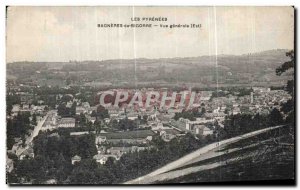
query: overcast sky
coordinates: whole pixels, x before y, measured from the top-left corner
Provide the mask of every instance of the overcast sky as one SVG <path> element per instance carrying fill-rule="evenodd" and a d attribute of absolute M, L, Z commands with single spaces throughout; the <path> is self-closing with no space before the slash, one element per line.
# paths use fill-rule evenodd
<path fill-rule="evenodd" d="M 49 61 L 90 60 L 145 58 L 186 57 L 221 54 L 236 54 L 236 55 L 273 49 L 293 49 L 294 39 L 294 11 L 292 7 L 174 7 L 9 7 L 7 13 L 7 62 L 20 61 Z M 154 24 L 189 24 L 193 23 L 202 25 L 201 29 L 181 28 L 176 29 L 153 27 L 155 28 L 98 28 L 96 24 L 115 23 L 131 24 L 130 18 L 134 16 L 139 17 L 166 17 L 168 22 L 154 22 Z M 151 22 L 138 22 L 134 23 L 151 23 Z"/>

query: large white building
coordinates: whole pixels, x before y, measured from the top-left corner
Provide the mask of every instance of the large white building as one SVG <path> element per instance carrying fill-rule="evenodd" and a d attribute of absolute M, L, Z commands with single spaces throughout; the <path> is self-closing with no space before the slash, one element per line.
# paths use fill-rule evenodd
<path fill-rule="evenodd" d="M 58 127 L 66 128 L 70 128 L 75 127 L 75 118 L 62 118 L 58 123 Z"/>

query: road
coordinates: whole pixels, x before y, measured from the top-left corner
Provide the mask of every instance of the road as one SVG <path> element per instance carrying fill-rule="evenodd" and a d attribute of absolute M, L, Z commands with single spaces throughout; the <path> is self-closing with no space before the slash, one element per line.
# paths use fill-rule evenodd
<path fill-rule="evenodd" d="M 26 139 L 25 144 L 25 148 L 20 148 L 16 151 L 16 155 L 19 157 L 25 150 L 29 148 L 29 146 L 33 140 L 39 133 L 42 127 L 48 116 L 51 112 L 50 110 L 43 118 L 42 120 L 38 122 L 38 123 L 35 127 L 31 135 Z"/>
<path fill-rule="evenodd" d="M 255 136 L 266 132 L 272 130 L 285 126 L 283 125 L 279 125 L 281 126 L 276 126 L 263 129 L 255 131 L 228 139 L 214 143 L 210 144 L 195 151 L 183 157 L 164 166 L 144 176 L 135 179 L 130 181 L 125 182 L 125 184 L 142 184 L 149 183 L 155 179 L 162 179 L 162 175 L 159 175 L 179 168 L 183 166 L 197 162 L 206 159 L 214 157 L 225 153 L 216 151 L 221 149 L 227 145 L 240 141 L 240 140 Z M 193 168 L 197 171 L 200 171 L 212 167 L 216 167 L 221 166 L 219 165 L 223 163 L 215 163 L 211 165 L 210 165 L 195 167 Z M 181 173 L 184 174 L 186 170 L 180 170 Z"/>

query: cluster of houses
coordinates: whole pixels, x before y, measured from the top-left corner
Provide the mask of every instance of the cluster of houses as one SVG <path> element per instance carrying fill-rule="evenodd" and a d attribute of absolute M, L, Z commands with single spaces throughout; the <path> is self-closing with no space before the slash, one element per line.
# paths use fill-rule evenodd
<path fill-rule="evenodd" d="M 149 143 L 151 142 L 155 133 L 150 130 L 143 130 L 139 131 L 129 131 L 122 133 L 123 132 L 108 133 L 104 133 L 97 135 L 95 139 L 95 143 L 97 150 L 97 154 L 92 157 L 97 163 L 104 164 L 108 161 L 109 158 L 114 160 L 119 160 L 122 155 L 132 152 L 137 152 L 143 150 L 150 149 Z M 81 161 L 81 157 L 79 155 L 75 155 L 71 160 L 72 164 L 74 164 Z M 70 135 L 78 135 L 78 133 L 73 133 Z"/>
<path fill-rule="evenodd" d="M 41 130 L 51 130 L 59 128 L 74 128 L 76 123 L 75 118 L 71 117 L 62 117 L 62 118 L 58 116 L 57 111 L 58 110 L 51 110 L 47 113 L 46 117 L 47 117 L 43 125 Z"/>
<path fill-rule="evenodd" d="M 39 115 L 43 115 L 46 111 L 47 107 L 46 105 L 33 105 L 25 104 L 19 105 L 21 104 L 16 104 L 14 105 L 13 106 L 11 112 L 11 116 L 13 116 L 13 117 L 18 115 L 18 113 L 27 112 L 28 112 L 32 115 L 33 114 Z"/>
<path fill-rule="evenodd" d="M 272 109 L 276 108 L 280 109 L 280 104 L 285 102 L 291 98 L 290 94 L 283 90 L 271 90 L 270 88 L 258 87 L 252 87 L 252 92 L 248 95 L 239 96 L 238 93 L 229 94 L 225 96 L 215 97 L 212 99 L 207 100 L 207 99 L 200 102 L 199 111 L 204 108 L 205 110 L 205 118 L 211 119 L 215 119 L 222 123 L 226 115 L 234 115 L 243 113 L 252 114 L 268 114 Z"/>
<path fill-rule="evenodd" d="M 96 162 L 102 165 L 107 163 L 106 162 L 110 159 L 112 159 L 112 161 L 115 161 L 120 159 L 122 155 L 133 152 L 135 152 L 145 150 L 150 148 L 148 147 L 141 147 L 135 146 L 131 146 L 129 147 L 112 147 L 106 150 L 106 153 L 97 152 L 99 153 L 95 155 L 94 154 L 93 158 Z M 76 155 L 71 158 L 71 163 L 74 165 L 80 162 L 82 158 L 78 155 Z"/>
<path fill-rule="evenodd" d="M 160 136 L 166 143 L 175 138 L 185 135 L 187 133 L 191 133 L 195 135 L 204 137 L 214 135 L 216 128 L 215 123 L 222 127 L 225 116 L 243 113 L 261 114 L 268 113 L 275 107 L 279 108 L 280 104 L 286 101 L 292 97 L 286 91 L 280 90 L 270 90 L 269 88 L 253 87 L 250 95 L 240 96 L 237 94 L 229 94 L 224 97 L 212 97 L 212 91 L 203 91 L 198 94 L 198 112 L 205 112 L 200 116 L 195 118 L 193 121 L 186 118 L 173 119 L 176 113 L 180 113 L 185 109 L 182 107 L 172 107 L 168 109 L 154 107 L 148 108 L 129 106 L 122 107 L 116 106 L 104 107 L 108 112 L 109 117 L 103 120 L 109 126 L 112 121 L 119 121 L 126 118 L 130 120 L 146 120 L 143 122 L 139 122 L 138 126 L 139 130 L 133 131 L 111 132 L 102 131 L 96 134 L 95 143 L 98 153 L 92 158 L 101 164 L 105 164 L 109 159 L 118 160 L 125 154 L 132 152 L 139 151 L 152 148 L 150 144 L 154 136 Z M 58 116 L 57 110 L 47 111 L 46 119 L 41 130 L 51 130 L 59 128 L 76 128 L 76 121 L 74 117 L 62 117 Z M 39 105 L 29 105 L 27 101 L 31 100 L 31 96 L 27 94 L 22 97 L 23 105 L 13 105 L 12 117 L 23 111 L 28 111 L 33 114 L 44 115 L 47 109 L 47 105 L 44 105 L 42 101 L 38 101 Z M 88 102 L 82 102 L 73 98 L 72 101 L 67 102 L 66 106 L 70 108 L 76 101 L 76 115 L 85 115 L 86 120 L 94 123 L 96 120 L 92 113 L 97 111 L 97 106 L 90 106 Z M 20 155 L 20 159 L 27 157 L 34 158 L 33 148 L 29 148 Z M 79 132 L 71 132 L 70 136 L 82 135 L 90 133 L 90 131 L 83 131 Z M 72 156 L 72 164 L 80 162 L 82 158 L 78 155 Z"/>

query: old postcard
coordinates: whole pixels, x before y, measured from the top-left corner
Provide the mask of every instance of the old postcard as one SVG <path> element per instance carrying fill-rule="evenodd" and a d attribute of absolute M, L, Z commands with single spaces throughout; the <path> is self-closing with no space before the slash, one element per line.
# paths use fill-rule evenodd
<path fill-rule="evenodd" d="M 146 6 L 79 6 L 75 7 L 25 6 L 8 6 L 6 12 L 6 121 L 7 143 L 6 165 L 7 185 L 49 184 L 54 185 L 179 184 L 218 184 L 222 183 L 241 184 L 267 183 L 271 185 L 280 184 L 295 184 L 295 95 L 294 15 L 294 7 L 224 7 L 176 6 L 172 7 Z"/>

